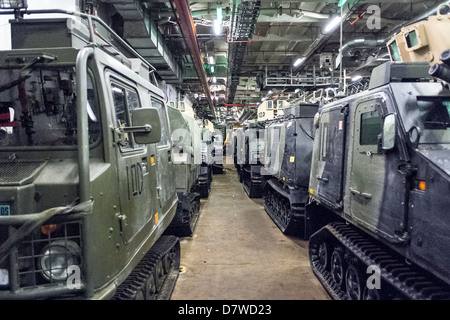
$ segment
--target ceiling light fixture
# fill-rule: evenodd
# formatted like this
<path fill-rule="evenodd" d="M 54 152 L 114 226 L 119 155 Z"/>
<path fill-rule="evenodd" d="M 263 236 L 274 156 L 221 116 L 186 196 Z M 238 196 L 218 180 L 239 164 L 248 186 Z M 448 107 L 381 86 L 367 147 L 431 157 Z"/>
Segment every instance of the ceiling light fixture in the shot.
<path fill-rule="evenodd" d="M 333 18 L 324 29 L 325 33 L 327 33 L 333 31 L 339 25 L 341 21 L 341 17 L 339 16 L 337 16 Z"/>
<path fill-rule="evenodd" d="M 223 21 L 222 18 L 223 14 L 222 13 L 222 9 L 221 7 L 217 7 L 216 10 L 216 16 L 217 20 L 221 23 Z"/>
<path fill-rule="evenodd" d="M 215 35 L 220 35 L 222 30 L 222 24 L 219 20 L 215 19 L 213 21 L 213 26 Z"/>
<path fill-rule="evenodd" d="M 300 65 L 305 59 L 306 58 L 299 58 L 294 62 L 293 66 L 296 67 Z"/>

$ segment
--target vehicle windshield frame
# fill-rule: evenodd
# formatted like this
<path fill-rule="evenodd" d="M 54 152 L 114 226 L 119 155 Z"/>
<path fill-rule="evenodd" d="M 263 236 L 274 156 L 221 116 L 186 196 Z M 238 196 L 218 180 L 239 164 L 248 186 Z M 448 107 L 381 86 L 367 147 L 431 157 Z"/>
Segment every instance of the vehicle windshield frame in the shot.
<path fill-rule="evenodd" d="M 14 152 L 27 151 L 72 151 L 70 152 L 77 151 L 78 145 L 76 142 L 70 145 L 34 145 L 30 146 L 26 145 L 14 146 L 2 146 L 0 150 L 4 151 Z M 93 99 L 95 100 L 97 105 L 96 109 L 97 109 L 96 119 L 99 124 L 98 132 L 98 136 L 95 141 L 89 144 L 89 149 L 94 149 L 102 143 L 103 139 L 103 129 L 102 114 L 98 92 L 98 83 L 96 83 L 96 78 L 92 69 L 88 67 L 87 72 L 88 78 L 90 78 L 94 95 Z M 37 70 L 68 70 L 73 68 L 73 72 L 74 80 L 76 77 L 75 64 L 62 64 L 54 65 L 39 61 L 40 62 L 30 66 L 16 65 L 9 65 L 0 69 L 1 70 L 17 70 L 22 71 L 29 67 L 30 69 L 29 73 L 34 72 Z M 21 126 L 18 116 L 17 119 L 18 125 Z M 76 112 L 76 104 L 74 109 Z M 19 85 L 17 84 L 12 87 Z"/>

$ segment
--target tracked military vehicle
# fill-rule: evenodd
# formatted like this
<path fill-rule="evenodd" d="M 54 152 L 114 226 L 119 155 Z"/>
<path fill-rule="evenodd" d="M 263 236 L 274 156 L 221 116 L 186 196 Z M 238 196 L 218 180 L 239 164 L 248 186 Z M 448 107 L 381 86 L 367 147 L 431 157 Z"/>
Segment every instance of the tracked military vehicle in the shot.
<path fill-rule="evenodd" d="M 173 164 L 170 160 L 171 141 L 166 110 L 163 101 L 164 93 L 156 85 L 153 68 L 97 17 L 79 13 L 65 12 L 66 18 L 22 20 L 20 11 L 2 13 L 15 14 L 17 19 L 11 22 L 12 34 L 12 50 L 0 52 L 0 280 L 0 299 L 68 298 L 101 299 L 160 299 L 169 298 L 178 275 L 180 252 L 178 237 L 161 235 L 175 216 L 177 204 Z M 37 11 L 27 10 L 28 16 L 54 12 L 46 10 Z"/>
<path fill-rule="evenodd" d="M 213 147 L 213 139 L 214 131 L 213 124 L 208 120 L 201 120 L 201 162 L 199 178 L 198 183 L 198 189 L 197 189 L 200 194 L 201 198 L 208 198 L 211 189 L 211 185 L 213 177 L 213 173 L 212 168 L 214 160 Z"/>
<path fill-rule="evenodd" d="M 244 135 L 244 128 L 235 128 L 232 133 L 231 137 L 231 141 L 233 157 L 233 162 L 235 167 L 237 171 L 239 182 L 242 182 L 242 173 L 241 173 L 243 162 L 244 164 L 244 140 L 245 142 Z"/>
<path fill-rule="evenodd" d="M 245 191 L 250 198 L 262 198 L 262 182 L 261 169 L 263 166 L 263 161 L 265 137 L 265 128 L 263 122 L 254 122 L 256 123 L 251 123 L 243 130 L 242 134 L 236 135 L 236 141 L 239 137 L 241 139 L 236 142 L 237 153 L 236 158 L 238 162 L 238 169 L 239 179 L 242 183 Z"/>
<path fill-rule="evenodd" d="M 201 156 L 201 131 L 194 118 L 183 114 L 176 108 L 169 107 L 168 110 L 172 140 L 174 146 L 172 154 L 172 160 L 175 165 L 175 178 L 176 189 L 179 201 L 175 217 L 167 230 L 168 233 L 182 237 L 191 236 L 195 228 L 200 212 L 200 194 L 196 192 L 198 185 L 198 180 L 200 169 L 200 163 L 199 159 Z"/>
<path fill-rule="evenodd" d="M 220 130 L 216 129 L 213 134 L 212 139 L 213 139 L 212 146 L 213 147 L 212 154 L 213 160 L 212 169 L 212 173 L 215 174 L 220 174 L 224 173 L 223 159 L 224 153 L 224 141 L 222 132 Z"/>
<path fill-rule="evenodd" d="M 285 114 L 284 118 L 277 119 L 268 124 L 266 128 L 266 140 L 264 156 L 265 164 L 261 171 L 264 182 L 263 197 L 265 210 L 283 233 L 304 237 L 305 225 L 305 219 L 304 208 L 308 201 L 309 193 L 308 189 L 311 159 L 314 135 L 313 119 L 318 109 L 318 105 L 310 104 L 300 104 L 284 110 Z"/>
<path fill-rule="evenodd" d="M 309 232 L 313 233 L 309 242 L 310 260 L 313 271 L 334 299 L 450 299 L 450 257 L 448 253 L 450 225 L 448 214 L 450 199 L 447 195 L 450 185 L 450 171 L 447 163 L 450 141 L 450 91 L 445 73 L 440 82 L 429 76 L 429 61 L 404 63 L 395 56 L 392 60 L 400 62 L 389 62 L 374 69 L 370 81 L 369 90 L 326 105 L 319 111 L 310 178 L 310 192 L 311 200 L 306 209 Z M 413 52 L 415 47 L 430 56 L 436 57 L 440 54 L 433 51 L 431 41 L 421 48 L 427 34 L 430 41 L 435 35 L 440 43 L 445 42 L 449 45 L 448 30 L 450 16 L 429 17 L 428 31 L 418 25 L 404 33 L 406 52 Z M 449 70 L 448 54 L 444 52 L 439 63 L 441 70 Z M 436 27 L 441 23 L 447 24 L 446 28 Z M 401 48 L 401 42 L 396 42 L 394 47 Z"/>

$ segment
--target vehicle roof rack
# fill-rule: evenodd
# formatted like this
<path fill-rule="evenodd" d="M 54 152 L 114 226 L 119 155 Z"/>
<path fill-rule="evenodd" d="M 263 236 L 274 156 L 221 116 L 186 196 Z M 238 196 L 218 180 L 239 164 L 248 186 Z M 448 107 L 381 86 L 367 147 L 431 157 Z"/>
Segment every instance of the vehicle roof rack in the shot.
<path fill-rule="evenodd" d="M 51 14 L 62 14 L 74 17 L 79 18 L 83 25 L 87 31 L 86 37 L 87 44 L 93 44 L 108 49 L 108 47 L 113 48 L 122 55 L 130 59 L 138 59 L 149 69 L 149 73 L 154 75 L 156 68 L 153 66 L 145 59 L 133 48 L 124 40 L 119 36 L 102 20 L 99 17 L 84 13 L 57 9 L 46 9 L 38 10 L 16 9 L 14 10 L 0 10 L 0 15 L 14 15 L 16 24 L 17 23 L 30 21 L 22 18 L 26 15 Z M 104 36 L 99 34 L 97 29 L 102 28 L 102 32 L 106 32 L 109 39 Z M 58 19 L 49 19 L 49 21 L 54 21 Z"/>

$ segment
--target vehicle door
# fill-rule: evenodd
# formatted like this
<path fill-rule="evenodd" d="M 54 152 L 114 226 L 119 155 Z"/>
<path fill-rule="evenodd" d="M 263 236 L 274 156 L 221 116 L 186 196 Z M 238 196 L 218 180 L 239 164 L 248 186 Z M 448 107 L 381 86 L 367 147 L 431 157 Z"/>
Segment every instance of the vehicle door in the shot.
<path fill-rule="evenodd" d="M 165 104 L 160 100 L 152 96 L 151 99 L 152 107 L 158 110 L 161 121 L 161 140 L 157 144 L 157 154 L 156 158 L 157 174 L 157 186 L 159 203 L 161 208 L 164 208 L 168 200 L 171 199 L 176 191 L 173 159 L 172 158 L 172 148 L 170 135 L 168 121 L 168 116 Z"/>
<path fill-rule="evenodd" d="M 310 179 L 316 179 L 318 186 L 318 194 L 320 199 L 336 209 L 341 209 L 343 202 L 343 184 L 345 147 L 348 104 L 343 105 L 341 104 L 325 110 L 321 115 L 321 119 L 319 129 L 319 137 L 318 164 L 313 164 L 313 168 L 317 165 L 318 172 Z"/>
<path fill-rule="evenodd" d="M 353 131 L 353 150 L 349 175 L 350 183 L 349 191 L 351 215 L 354 220 L 380 235 L 390 240 L 395 240 L 397 231 L 401 229 L 404 216 L 404 197 L 405 191 L 404 178 L 398 169 L 398 157 L 394 151 L 384 155 L 381 149 L 381 141 L 383 126 L 383 114 L 386 109 L 386 98 L 384 94 L 378 94 L 372 97 L 364 98 L 357 101 L 353 115 L 354 126 Z"/>
<path fill-rule="evenodd" d="M 120 204 L 120 210 L 118 217 L 120 224 L 121 233 L 126 244 L 130 242 L 137 233 L 151 221 L 154 212 L 153 205 L 149 199 L 151 199 L 151 192 L 149 187 L 152 183 L 148 170 L 149 166 L 149 160 L 147 154 L 147 150 L 148 146 L 135 143 L 132 133 L 120 133 L 120 128 L 132 127 L 131 118 L 131 114 L 132 110 L 143 107 L 136 86 L 132 83 L 110 74 L 109 79 L 109 86 L 114 108 L 114 127 L 117 143 L 116 152 L 117 176 L 118 180 Z"/>

